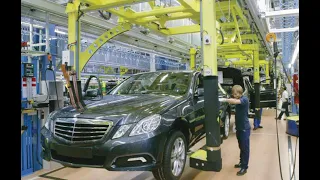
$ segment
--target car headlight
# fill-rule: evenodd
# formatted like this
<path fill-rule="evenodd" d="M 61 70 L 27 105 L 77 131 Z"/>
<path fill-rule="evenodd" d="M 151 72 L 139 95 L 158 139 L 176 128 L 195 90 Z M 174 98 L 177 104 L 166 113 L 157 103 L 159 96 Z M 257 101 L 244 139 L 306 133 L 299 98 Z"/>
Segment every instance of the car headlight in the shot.
<path fill-rule="evenodd" d="M 161 116 L 159 114 L 155 114 L 155 115 L 150 116 L 143 119 L 138 122 L 131 132 L 129 136 L 133 136 L 147 133 L 151 132 L 157 129 L 160 124 L 161 120 Z"/>
<path fill-rule="evenodd" d="M 131 126 L 131 124 L 129 125 L 123 125 L 119 128 L 115 134 L 112 139 L 114 139 L 122 137 L 127 131 Z"/>
<path fill-rule="evenodd" d="M 53 111 L 55 112 L 50 113 L 47 118 L 44 127 L 45 125 L 45 128 L 49 130 L 53 130 L 53 129 L 54 124 L 52 120 L 53 115 L 57 112 Z"/>

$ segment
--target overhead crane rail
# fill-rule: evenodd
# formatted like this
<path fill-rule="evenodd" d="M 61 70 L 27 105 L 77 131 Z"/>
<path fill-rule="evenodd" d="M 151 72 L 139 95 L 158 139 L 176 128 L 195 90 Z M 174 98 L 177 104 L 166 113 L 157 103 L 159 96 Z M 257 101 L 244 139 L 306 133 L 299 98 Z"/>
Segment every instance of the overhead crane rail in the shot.
<path fill-rule="evenodd" d="M 79 11 L 84 13 L 89 11 L 98 10 L 104 10 L 113 14 L 119 16 L 119 22 L 131 23 L 133 25 L 140 25 L 146 28 L 153 30 L 153 32 L 160 33 L 163 35 L 174 35 L 200 32 L 200 1 L 196 0 L 178 0 L 181 5 L 168 7 L 159 6 L 155 6 L 154 1 L 148 0 L 114 0 L 110 1 L 88 0 L 74 0 L 73 3 L 68 3 L 66 11 L 69 15 L 74 14 Z M 234 0 L 228 1 L 219 2 L 219 4 L 216 8 L 216 13 L 217 19 L 216 24 L 217 28 L 222 30 L 224 43 L 220 45 L 218 43 L 218 54 L 228 55 L 230 53 L 237 53 L 241 54 L 259 50 L 259 59 L 266 59 L 266 52 L 265 47 L 263 47 L 256 33 L 252 32 L 252 28 L 248 22 L 248 13 L 246 10 L 242 10 L 239 4 Z M 194 22 L 199 23 L 193 25 L 174 27 L 169 27 L 165 24 L 171 20 L 184 19 L 189 18 Z M 142 2 L 148 2 L 152 10 L 147 11 L 137 12 L 130 8 L 130 4 L 141 3 Z M 85 65 L 91 56 L 90 55 L 82 56 L 80 62 L 80 66 Z M 219 34 L 217 34 L 217 42 L 221 42 L 223 37 Z M 229 12 L 228 22 L 222 19 L 226 17 L 227 12 Z"/>

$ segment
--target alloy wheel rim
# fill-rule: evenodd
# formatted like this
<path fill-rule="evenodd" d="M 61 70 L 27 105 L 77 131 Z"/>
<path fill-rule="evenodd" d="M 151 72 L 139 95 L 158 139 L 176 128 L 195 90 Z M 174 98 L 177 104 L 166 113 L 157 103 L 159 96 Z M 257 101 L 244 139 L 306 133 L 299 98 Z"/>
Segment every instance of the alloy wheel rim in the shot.
<path fill-rule="evenodd" d="M 229 135 L 229 131 L 230 127 L 229 129 L 230 123 L 229 116 L 230 115 L 226 114 L 225 123 L 225 136 L 228 136 Z"/>
<path fill-rule="evenodd" d="M 185 159 L 185 145 L 183 139 L 180 137 L 176 139 L 173 145 L 173 147 L 171 153 L 171 169 L 174 176 L 178 176 L 181 174 L 184 167 Z"/>

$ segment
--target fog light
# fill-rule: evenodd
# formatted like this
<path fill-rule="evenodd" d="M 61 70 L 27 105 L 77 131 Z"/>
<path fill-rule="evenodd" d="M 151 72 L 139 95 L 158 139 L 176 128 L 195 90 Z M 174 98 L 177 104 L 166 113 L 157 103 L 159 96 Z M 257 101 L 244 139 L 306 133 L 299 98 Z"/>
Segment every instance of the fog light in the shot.
<path fill-rule="evenodd" d="M 137 157 L 135 158 L 131 158 L 126 161 L 140 161 L 144 163 L 147 162 L 145 158 L 141 157 Z"/>

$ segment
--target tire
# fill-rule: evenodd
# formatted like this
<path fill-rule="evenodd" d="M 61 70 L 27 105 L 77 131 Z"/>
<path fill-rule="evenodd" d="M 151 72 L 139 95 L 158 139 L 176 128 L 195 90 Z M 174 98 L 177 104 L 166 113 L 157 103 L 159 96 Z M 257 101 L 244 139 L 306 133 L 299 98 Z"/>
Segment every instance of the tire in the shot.
<path fill-rule="evenodd" d="M 223 130 L 222 131 L 223 139 L 227 139 L 229 135 L 230 129 L 230 116 L 229 112 L 226 112 L 225 115 L 223 123 L 224 122 Z"/>
<path fill-rule="evenodd" d="M 153 176 L 154 174 L 155 179 L 160 180 L 179 180 L 183 172 L 186 162 L 186 157 L 187 152 L 186 141 L 185 137 L 183 133 L 179 131 L 174 131 L 171 135 L 168 140 L 164 149 L 163 161 L 160 167 L 156 169 L 152 170 Z M 174 152 L 175 154 L 175 149 L 178 150 L 181 148 L 176 157 L 172 158 L 171 158 Z M 175 167 L 176 165 L 176 171 L 174 174 L 172 168 Z"/>

